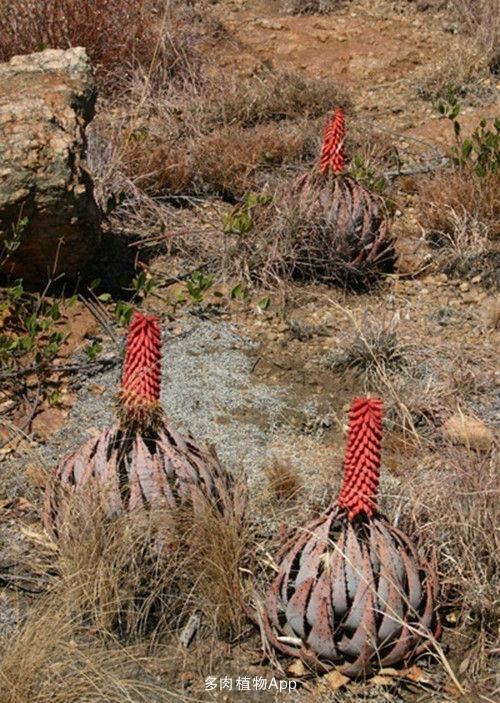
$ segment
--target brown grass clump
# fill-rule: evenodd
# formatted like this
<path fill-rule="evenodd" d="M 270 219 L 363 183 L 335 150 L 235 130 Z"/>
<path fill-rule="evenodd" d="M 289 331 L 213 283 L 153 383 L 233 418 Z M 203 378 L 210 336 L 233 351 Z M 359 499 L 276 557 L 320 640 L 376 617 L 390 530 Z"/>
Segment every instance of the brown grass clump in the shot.
<path fill-rule="evenodd" d="M 8 637 L 0 638 L 0 697 L 3 703 L 80 703 L 85 700 L 89 703 L 135 701 L 169 701 L 169 693 L 153 679 L 153 672 L 149 670 L 155 662 L 155 658 L 147 653 L 145 647 L 119 645 L 116 641 L 104 641 L 89 629 L 67 619 L 65 610 L 60 608 L 60 601 L 55 595 L 51 595 L 26 614 L 15 629 Z"/>
<path fill-rule="evenodd" d="M 272 492 L 281 500 L 290 500 L 296 497 L 302 489 L 302 482 L 297 472 L 291 464 L 275 457 L 270 465 L 266 467 L 266 474 L 269 481 L 269 486 Z"/>
<path fill-rule="evenodd" d="M 363 388 L 367 390 L 382 390 L 388 377 L 407 368 L 411 362 L 411 348 L 409 344 L 401 339 L 398 320 L 395 316 L 390 321 L 376 319 L 375 317 L 366 315 L 357 329 L 345 338 L 339 346 L 330 354 L 326 363 L 335 372 L 342 372 L 351 371 L 361 377 Z"/>
<path fill-rule="evenodd" d="M 55 587 L 61 595 L 61 608 L 67 607 L 67 617 L 90 623 L 101 632 L 113 633 L 119 637 L 134 640 L 154 632 L 156 637 L 182 626 L 192 610 L 198 610 L 210 619 L 213 629 L 238 629 L 241 611 L 234 587 L 239 578 L 238 568 L 245 548 L 247 535 L 243 527 L 240 507 L 236 506 L 234 514 L 222 516 L 215 508 L 207 503 L 194 522 L 192 510 L 180 510 L 169 518 L 164 511 L 139 511 L 131 516 L 123 515 L 111 522 L 98 512 L 90 525 L 83 517 L 79 519 L 77 505 L 67 513 L 72 516 L 62 528 L 57 559 L 52 565 L 58 577 Z"/>
<path fill-rule="evenodd" d="M 190 639 L 199 637 L 194 649 L 224 649 L 222 638 L 240 634 L 244 619 L 237 586 L 242 590 L 240 566 L 251 565 L 253 548 L 247 527 L 242 527 L 241 514 L 242 500 L 235 507 L 235 515 L 222 517 L 211 505 L 199 513 L 195 524 L 191 511 L 179 511 L 170 522 L 148 510 L 122 516 L 111 522 L 97 513 L 91 525 L 78 517 L 78 505 L 70 509 L 71 519 L 64 527 L 57 547 L 37 530 L 26 531 L 38 557 L 34 563 L 29 549 L 23 559 L 23 567 L 34 575 L 31 581 L 42 586 L 42 594 L 24 604 L 22 616 L 14 630 L 0 640 L 0 698 L 3 703 L 70 703 L 78 701 L 139 701 L 183 699 L 181 692 L 171 692 L 158 683 L 158 670 L 177 686 L 184 666 Z M 208 658 L 200 668 L 204 677 L 211 662 Z M 185 635 L 195 622 L 191 635 Z"/>
<path fill-rule="evenodd" d="M 138 3 L 133 0 L 42 0 L 0 0 L 0 60 L 5 61 L 17 54 L 24 54 L 48 48 L 66 49 L 75 46 L 85 47 L 101 78 L 105 75 L 108 82 L 122 82 L 125 75 L 129 75 L 134 67 L 141 66 L 151 74 L 155 72 L 160 64 L 164 77 L 177 77 L 193 71 L 193 66 L 199 61 L 198 46 L 200 39 L 200 16 L 193 7 L 183 7 L 182 3 L 159 0 L 148 0 Z"/>
<path fill-rule="evenodd" d="M 375 310 L 358 319 L 348 310 L 335 303 L 336 308 L 349 318 L 352 326 L 339 338 L 337 347 L 325 359 L 325 365 L 343 379 L 353 381 L 365 393 L 373 393 L 383 397 L 386 410 L 384 422 L 389 429 L 396 430 L 406 437 L 411 437 L 419 443 L 422 439 L 431 444 L 439 441 L 439 427 L 443 421 L 450 403 L 456 401 L 456 390 L 451 387 L 449 376 L 446 370 L 451 362 L 441 349 L 442 359 L 432 348 L 424 348 L 414 343 L 409 335 L 403 334 L 399 313 L 389 320 L 383 312 Z"/>
<path fill-rule="evenodd" d="M 306 161 L 312 158 L 317 149 L 314 120 L 328 110 L 333 102 L 343 97 L 338 88 L 329 81 L 305 78 L 297 74 L 280 72 L 241 81 L 208 78 L 200 85 L 190 80 L 181 87 L 148 83 L 136 76 L 125 99 L 140 102 L 140 107 L 131 113 L 132 123 L 117 131 L 116 120 L 105 128 L 110 130 L 110 138 L 116 143 L 120 161 L 119 168 L 150 194 L 183 195 L 215 194 L 233 201 L 258 184 L 277 165 Z"/>
<path fill-rule="evenodd" d="M 56 572 L 59 578 L 57 587 L 62 595 L 69 619 L 81 618 L 82 622 L 89 622 L 101 632 L 114 632 L 129 639 L 134 639 L 156 628 L 160 628 L 172 615 L 167 598 L 172 579 L 170 568 L 180 558 L 175 551 L 170 563 L 166 562 L 162 548 L 168 553 L 170 541 L 175 533 L 174 525 L 167 525 L 162 515 L 161 533 L 158 524 L 145 513 L 132 519 L 125 515 L 110 523 L 100 514 L 95 514 L 91 528 L 82 520 L 77 519 L 77 509 L 72 509 L 71 520 L 65 524 L 61 536 L 56 564 Z"/>
<path fill-rule="evenodd" d="M 295 15 L 312 14 L 321 14 L 326 15 L 331 13 L 342 4 L 343 0 L 293 0 L 291 9 L 291 13 Z"/>
<path fill-rule="evenodd" d="M 268 123 L 246 128 L 236 125 L 215 128 L 202 139 L 196 138 L 182 147 L 167 148 L 161 144 L 151 155 L 151 160 L 146 166 L 146 172 L 152 173 L 155 181 L 172 194 L 214 194 L 232 201 L 243 196 L 260 172 L 262 179 L 273 166 L 289 163 L 301 158 L 307 148 L 306 137 L 303 126 L 292 123 L 280 124 Z"/>
<path fill-rule="evenodd" d="M 473 41 L 447 54 L 439 63 L 425 66 L 419 71 L 416 86 L 417 94 L 425 100 L 435 101 L 446 98 L 449 92 L 449 85 L 452 85 L 457 96 L 470 102 L 482 103 L 495 100 L 495 88 L 487 79 L 489 75 L 489 65 L 483 49 Z"/>
<path fill-rule="evenodd" d="M 459 627 L 463 647 L 466 651 L 473 644 L 473 658 L 477 660 L 469 663 L 468 673 L 477 674 L 487 666 L 487 652 L 494 647 L 498 632 L 494 629 L 500 615 L 499 588 L 497 561 L 500 545 L 498 530 L 500 515 L 497 451 L 494 445 L 486 455 L 463 448 L 445 446 L 418 470 L 407 489 L 411 507 L 411 516 L 426 544 L 435 546 L 441 571 L 440 578 L 447 601 L 444 622 Z M 479 628 L 470 631 L 471 625 Z M 477 631 L 482 634 L 477 641 Z"/>
<path fill-rule="evenodd" d="M 500 202 L 498 195 L 500 184 L 500 171 L 492 172 L 481 178 L 467 169 L 456 169 L 423 179 L 418 183 L 419 195 L 420 224 L 424 227 L 438 265 L 446 274 L 470 275 L 483 274 L 483 280 L 494 282 L 500 253 L 498 247 L 500 232 Z"/>
<path fill-rule="evenodd" d="M 313 78 L 294 71 L 271 71 L 242 80 L 223 80 L 211 86 L 211 97 L 212 105 L 209 109 L 210 121 L 217 125 L 230 125 L 236 123 L 245 128 L 264 123 L 323 117 L 335 105 L 341 105 L 350 109 L 351 101 L 344 88 L 328 79 Z"/>
<path fill-rule="evenodd" d="M 132 56 L 137 45 L 146 38 L 145 10 L 150 8 L 147 3 L 136 3 L 130 0 L 90 0 L 86 3 L 79 0 L 28 0 L 9 2 L 2 0 L 0 16 L 1 37 L 0 42 L 0 58 L 4 61 L 16 54 L 28 53 L 46 48 L 69 48 L 73 46 L 82 46 L 86 47 L 91 59 L 99 65 L 108 67 L 116 65 L 120 60 L 127 60 Z"/>
<path fill-rule="evenodd" d="M 462 29 L 479 43 L 485 55 L 492 70 L 496 70 L 500 62 L 500 15 L 498 11 L 498 4 L 496 0 L 448 0 L 448 4 L 457 18 Z"/>

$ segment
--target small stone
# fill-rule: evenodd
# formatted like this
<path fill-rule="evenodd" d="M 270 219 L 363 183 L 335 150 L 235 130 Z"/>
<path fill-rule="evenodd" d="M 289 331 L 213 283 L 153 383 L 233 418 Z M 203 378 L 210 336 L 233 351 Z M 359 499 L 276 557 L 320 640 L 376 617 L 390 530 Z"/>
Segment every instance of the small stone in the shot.
<path fill-rule="evenodd" d="M 267 19 L 263 18 L 265 19 L 260 19 L 255 22 L 256 26 L 259 26 L 263 28 L 272 30 L 276 31 L 280 31 L 286 29 L 286 26 L 282 23 L 274 21 L 271 19 Z"/>
<path fill-rule="evenodd" d="M 462 297 L 462 301 L 466 303 L 472 303 L 477 302 L 481 299 L 482 295 L 480 292 L 474 291 L 469 291 L 471 292 L 466 292 Z"/>
<path fill-rule="evenodd" d="M 460 444 L 472 449 L 484 451 L 488 450 L 494 440 L 493 432 L 481 421 L 469 416 L 457 413 L 449 417 L 442 427 L 442 434 L 454 444 Z"/>
<path fill-rule="evenodd" d="M 92 393 L 97 395 L 101 395 L 103 394 L 105 390 L 105 386 L 101 385 L 89 385 L 88 390 Z"/>
<path fill-rule="evenodd" d="M 482 275 L 480 274 L 473 277 L 470 282 L 473 284 L 478 284 L 482 279 Z"/>
<path fill-rule="evenodd" d="M 459 286 L 459 290 L 462 292 L 468 292 L 470 289 L 469 283 L 467 282 L 462 282 Z"/>

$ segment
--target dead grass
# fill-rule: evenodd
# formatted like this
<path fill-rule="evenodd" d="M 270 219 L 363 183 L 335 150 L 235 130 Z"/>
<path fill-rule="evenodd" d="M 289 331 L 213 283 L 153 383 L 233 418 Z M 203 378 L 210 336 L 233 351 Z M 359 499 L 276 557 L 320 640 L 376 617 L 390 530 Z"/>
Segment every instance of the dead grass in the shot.
<path fill-rule="evenodd" d="M 448 4 L 457 18 L 462 29 L 479 43 L 492 70 L 496 70 L 499 66 L 500 58 L 500 17 L 497 0 L 448 0 Z"/>
<path fill-rule="evenodd" d="M 167 81 L 162 84 L 147 82 L 137 72 L 112 114 L 112 123 L 101 122 L 100 139 L 115 145 L 110 151 L 120 160 L 115 168 L 152 196 L 159 194 L 183 195 L 216 194 L 233 201 L 262 181 L 263 176 L 278 165 L 299 162 L 313 158 L 317 150 L 320 131 L 314 121 L 338 101 L 349 102 L 337 86 L 330 81 L 309 79 L 293 73 L 271 73 L 242 81 L 223 78 L 207 79 L 201 84 L 189 80 L 181 86 L 173 86 Z M 121 128 L 116 118 L 116 110 L 125 116 Z"/>
<path fill-rule="evenodd" d="M 443 624 L 455 627 L 461 634 L 463 650 L 470 649 L 467 673 L 474 681 L 483 680 L 492 662 L 487 652 L 495 646 L 497 635 L 495 624 L 500 616 L 499 586 L 497 561 L 500 545 L 498 530 L 500 511 L 498 479 L 497 449 L 493 446 L 487 454 L 477 453 L 464 447 L 443 446 L 439 452 L 422 460 L 405 490 L 411 509 L 411 518 L 423 541 L 437 550 L 440 578 L 445 603 Z M 477 641 L 477 632 L 482 633 Z"/>
<path fill-rule="evenodd" d="M 455 365 L 455 361 L 446 349 L 417 344 L 410 330 L 404 332 L 398 313 L 390 320 L 379 308 L 359 319 L 348 310 L 334 302 L 335 307 L 349 318 L 351 325 L 349 331 L 341 336 L 338 346 L 325 360 L 326 365 L 341 377 L 354 379 L 362 392 L 375 394 L 385 399 L 385 426 L 419 445 L 424 442 L 429 446 L 436 446 L 440 441 L 440 427 L 457 397 L 457 390 L 449 371 Z M 466 396 L 466 388 L 460 388 L 461 395 Z"/>
<path fill-rule="evenodd" d="M 334 372 L 344 372 L 350 370 L 361 376 L 363 387 L 367 389 L 382 389 L 386 378 L 407 368 L 411 363 L 412 358 L 411 354 L 412 350 L 408 342 L 402 340 L 399 330 L 399 318 L 395 316 L 388 320 L 381 320 L 367 314 L 357 330 L 352 334 L 348 335 L 329 356 L 326 363 Z"/>
<path fill-rule="evenodd" d="M 269 483 L 271 491 L 281 500 L 290 500 L 296 497 L 302 489 L 302 482 L 296 470 L 292 464 L 281 459 L 275 457 L 271 463 L 266 468 L 266 473 Z"/>
<path fill-rule="evenodd" d="M 456 96 L 469 103 L 478 103 L 482 104 L 495 100 L 496 94 L 493 80 L 490 80 L 490 69 L 483 48 L 474 42 L 470 42 L 447 54 L 439 63 L 425 66 L 419 71 L 415 86 L 418 95 L 424 99 L 434 102 L 447 97 L 449 84 L 453 86 Z"/>
<path fill-rule="evenodd" d="M 483 179 L 466 169 L 453 169 L 453 170 L 420 180 L 418 185 L 419 199 L 420 222 L 432 247 L 437 264 L 445 273 L 472 276 L 482 273 L 484 281 L 493 284 L 497 281 L 497 270 L 499 253 L 498 244 L 500 233 L 500 202 L 498 198 L 498 192 L 500 185 L 500 172 L 488 173 Z"/>
<path fill-rule="evenodd" d="M 293 0 L 291 9 L 291 13 L 295 15 L 302 15 L 315 14 L 326 15 L 330 14 L 340 7 L 343 3 L 343 0 Z"/>
<path fill-rule="evenodd" d="M 97 75 L 101 88 L 118 87 L 138 69 L 147 74 L 149 80 L 177 80 L 193 77 L 200 65 L 200 44 L 213 29 L 209 21 L 202 23 L 202 16 L 195 6 L 169 0 L 146 0 L 140 3 L 129 0 L 29 0 L 0 1 L 0 60 L 7 60 L 17 54 L 24 54 L 48 48 L 66 49 L 75 46 L 84 46 L 97 71 Z"/>
<path fill-rule="evenodd" d="M 0 696 L 2 703 L 66 703 L 131 701 L 171 700 L 170 693 L 154 679 L 150 669 L 155 662 L 154 655 L 149 654 L 144 646 L 121 646 L 115 641 L 104 641 L 91 630 L 69 620 L 56 595 L 50 595 L 27 613 L 9 637 L 0 639 Z"/>
<path fill-rule="evenodd" d="M 169 150 L 162 145 L 151 154 L 151 162 L 146 166 L 156 181 L 155 188 L 162 187 L 172 194 L 216 195 L 233 202 L 244 195 L 252 185 L 257 185 L 257 180 L 264 180 L 273 168 L 299 160 L 308 154 L 307 125 L 292 123 L 268 123 L 246 128 L 236 125 L 216 128 L 202 139 L 195 139 L 184 148 Z"/>
<path fill-rule="evenodd" d="M 128 61 L 144 40 L 148 39 L 145 19 L 147 11 L 152 9 L 154 3 L 136 3 L 129 0 L 91 0 L 85 3 L 78 0 L 29 0 L 6 2 L 2 1 L 2 8 L 0 24 L 0 58 L 4 61 L 16 54 L 28 53 L 45 48 L 58 48 L 65 49 L 74 46 L 85 46 L 93 62 L 103 67 L 111 67 L 122 61 Z M 162 5 L 158 3 L 155 10 Z"/>
<path fill-rule="evenodd" d="M 245 622 L 239 594 L 246 591 L 239 568 L 252 565 L 254 547 L 249 527 L 242 522 L 243 497 L 241 491 L 231 514 L 223 516 L 211 506 L 199 511 L 194 523 L 192 511 L 180 511 L 168 522 L 164 512 L 160 515 L 145 511 L 122 516 L 111 522 L 97 511 L 91 523 L 79 518 L 78 505 L 71 506 L 57 547 L 35 526 L 22 532 L 27 542 L 22 554 L 13 547 L 12 558 L 30 586 L 38 585 L 42 593 L 23 605 L 18 626 L 0 642 L 0 700 L 4 703 L 20 703 L 90 701 L 167 701 L 190 698 L 182 693 L 182 674 L 190 653 L 179 645 L 194 616 L 196 623 L 192 635 L 200 640 L 193 649 L 204 652 L 200 670 L 204 676 L 211 672 L 213 652 L 218 651 L 224 668 L 227 637 L 239 637 Z M 166 688 L 166 680 L 180 690 L 171 691 Z M 158 672 L 163 673 L 160 686 Z"/>
<path fill-rule="evenodd" d="M 133 515 L 123 515 L 111 522 L 97 509 L 90 526 L 86 515 L 80 518 L 77 505 L 67 511 L 69 517 L 62 529 L 57 557 L 51 564 L 51 568 L 57 575 L 55 586 L 61 594 L 61 609 L 67 608 L 67 617 L 90 623 L 101 632 L 114 634 L 129 641 L 138 639 L 154 632 L 156 637 L 181 627 L 191 612 L 198 609 L 210 621 L 213 630 L 226 631 L 239 629 L 242 611 L 233 585 L 239 581 L 238 569 L 246 548 L 249 533 L 242 523 L 241 502 L 233 514 L 223 516 L 212 506 L 207 503 L 194 520 L 192 510 L 180 510 L 170 516 L 163 511 L 139 511 Z"/>
<path fill-rule="evenodd" d="M 328 79 L 306 76 L 299 72 L 278 70 L 265 72 L 244 80 L 231 78 L 220 81 L 215 86 L 211 86 L 212 94 L 211 121 L 217 125 L 230 125 L 236 123 L 245 128 L 264 123 L 303 119 L 325 118 L 327 112 L 337 105 L 342 105 L 348 111 L 351 106 L 351 99 L 342 84 Z"/>

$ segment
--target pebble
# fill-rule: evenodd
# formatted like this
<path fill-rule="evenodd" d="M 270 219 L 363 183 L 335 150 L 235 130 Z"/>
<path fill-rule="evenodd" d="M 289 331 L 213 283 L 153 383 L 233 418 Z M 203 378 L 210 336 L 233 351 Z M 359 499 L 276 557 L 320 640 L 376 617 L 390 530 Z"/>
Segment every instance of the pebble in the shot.
<path fill-rule="evenodd" d="M 449 417 L 442 427 L 442 434 L 454 444 L 460 444 L 472 449 L 485 451 L 488 450 L 494 439 L 492 431 L 481 421 L 469 416 L 457 413 Z"/>
<path fill-rule="evenodd" d="M 469 283 L 465 282 L 464 282 L 460 284 L 459 288 L 461 292 L 468 292 L 470 289 Z"/>

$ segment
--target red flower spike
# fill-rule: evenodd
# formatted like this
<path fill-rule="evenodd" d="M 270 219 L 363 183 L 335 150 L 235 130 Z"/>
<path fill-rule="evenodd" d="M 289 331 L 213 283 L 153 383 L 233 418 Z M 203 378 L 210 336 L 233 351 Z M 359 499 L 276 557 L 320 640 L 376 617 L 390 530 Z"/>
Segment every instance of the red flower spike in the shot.
<path fill-rule="evenodd" d="M 353 401 L 350 412 L 347 445 L 344 463 L 344 475 L 337 506 L 348 510 L 348 519 L 352 521 L 358 514 L 362 513 L 371 518 L 376 510 L 376 500 L 378 489 L 380 466 L 383 404 L 380 399 L 358 398 Z"/>
<path fill-rule="evenodd" d="M 344 113 L 342 107 L 338 107 L 326 125 L 324 130 L 322 150 L 320 160 L 320 173 L 324 173 L 330 169 L 335 173 L 339 173 L 343 171 L 345 162 L 344 151 L 345 127 Z"/>
<path fill-rule="evenodd" d="M 160 401 L 161 367 L 161 334 L 157 316 L 146 316 L 136 312 L 130 322 L 126 348 L 125 360 L 121 388 L 118 398 L 118 404 L 117 413 L 123 425 L 129 425 L 137 423 L 144 428 L 156 424 L 161 417 L 162 413 Z"/>

